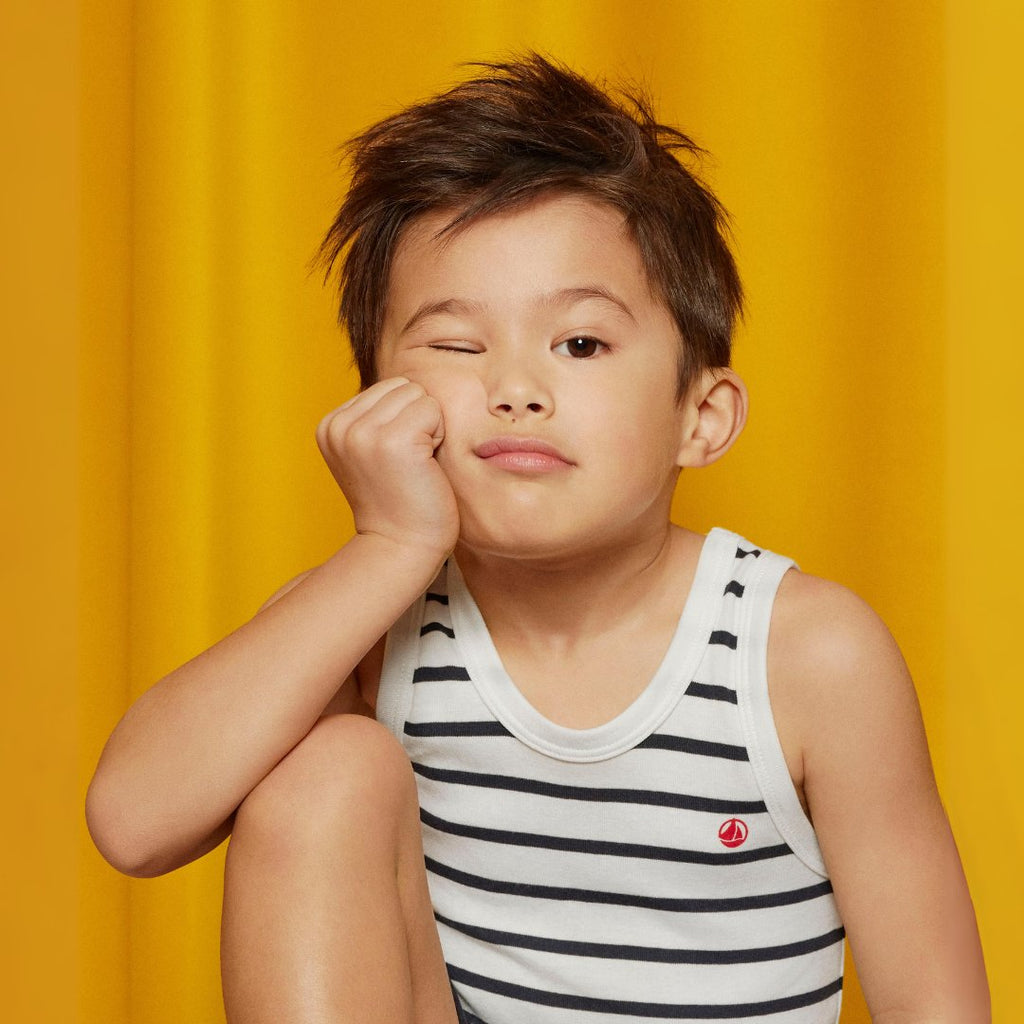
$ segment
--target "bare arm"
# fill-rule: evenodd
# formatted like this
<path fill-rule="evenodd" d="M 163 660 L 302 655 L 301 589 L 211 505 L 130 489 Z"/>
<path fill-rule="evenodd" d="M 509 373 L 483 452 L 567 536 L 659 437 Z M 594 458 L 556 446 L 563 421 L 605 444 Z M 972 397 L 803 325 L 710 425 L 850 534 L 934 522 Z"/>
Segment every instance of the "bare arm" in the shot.
<path fill-rule="evenodd" d="M 866 605 L 845 589 L 798 573 L 789 573 L 780 592 L 769 655 L 772 700 L 783 741 L 821 844 L 872 1018 L 879 1024 L 911 1024 L 917 1022 L 970 1024 L 990 1021 L 987 983 L 974 913 L 955 843 L 936 788 L 915 691 L 901 655 L 886 628 Z"/>
<path fill-rule="evenodd" d="M 325 564 L 305 575 L 236 631 L 156 684 L 133 705 L 114 731 L 102 755 L 87 798 L 87 820 L 98 848 L 117 868 L 135 875 L 160 874 L 195 859 L 227 835 L 235 809 L 264 776 L 302 739 L 325 711 L 365 710 L 355 679 L 358 664 L 434 576 L 456 539 L 457 518 L 451 489 L 432 455 L 443 431 L 437 406 L 417 385 L 387 380 L 324 419 L 318 435 L 323 452 L 355 510 L 358 534 Z"/>

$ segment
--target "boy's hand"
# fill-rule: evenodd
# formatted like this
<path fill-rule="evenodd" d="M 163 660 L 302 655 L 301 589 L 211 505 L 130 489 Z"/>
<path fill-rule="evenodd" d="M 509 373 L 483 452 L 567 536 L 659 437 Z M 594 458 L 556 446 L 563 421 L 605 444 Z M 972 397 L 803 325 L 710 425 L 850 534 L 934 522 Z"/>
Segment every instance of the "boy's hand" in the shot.
<path fill-rule="evenodd" d="M 405 547 L 412 546 L 445 557 L 455 546 L 460 525 L 454 491 L 434 455 L 444 438 L 444 424 L 440 406 L 420 385 L 398 376 L 377 383 L 325 416 L 317 430 L 317 441 L 324 458 L 352 508 L 358 534 L 378 535 Z"/>

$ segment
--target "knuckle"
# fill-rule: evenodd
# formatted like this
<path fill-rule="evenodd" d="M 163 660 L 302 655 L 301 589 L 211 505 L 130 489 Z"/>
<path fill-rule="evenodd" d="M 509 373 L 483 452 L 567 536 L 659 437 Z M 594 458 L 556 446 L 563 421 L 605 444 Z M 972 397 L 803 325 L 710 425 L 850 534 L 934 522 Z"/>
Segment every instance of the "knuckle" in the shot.
<path fill-rule="evenodd" d="M 351 417 L 346 404 L 330 411 L 320 421 L 316 429 L 316 435 L 319 442 L 333 440 L 340 436 L 343 436 Z"/>
<path fill-rule="evenodd" d="M 347 447 L 364 448 L 369 445 L 377 432 L 375 427 L 364 420 L 357 420 L 349 425 L 335 437 L 339 447 L 344 443 Z"/>
<path fill-rule="evenodd" d="M 333 418 L 337 415 L 337 410 L 333 410 L 322 417 L 315 429 L 315 434 L 318 439 L 325 437 Z"/>
<path fill-rule="evenodd" d="M 345 424 L 341 422 L 336 417 L 328 426 L 325 432 L 325 442 L 326 450 L 336 454 L 344 447 L 348 429 Z"/>

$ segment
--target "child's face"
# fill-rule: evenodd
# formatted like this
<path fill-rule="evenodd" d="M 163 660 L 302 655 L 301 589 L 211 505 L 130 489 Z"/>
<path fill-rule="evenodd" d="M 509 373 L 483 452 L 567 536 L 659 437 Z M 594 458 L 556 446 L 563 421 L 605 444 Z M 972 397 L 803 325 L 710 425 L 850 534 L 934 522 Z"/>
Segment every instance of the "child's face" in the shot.
<path fill-rule="evenodd" d="M 639 255 L 618 211 L 581 197 L 561 196 L 539 201 L 515 212 L 487 218 L 437 242 L 432 236 L 450 220 L 449 213 L 431 213 L 412 224 L 396 251 L 378 359 L 379 378 L 402 375 L 420 383 L 441 404 L 446 436 L 436 455 L 452 484 L 460 509 L 460 544 L 482 552 L 529 558 L 574 556 L 664 535 L 682 440 L 692 415 L 686 402 L 676 401 L 679 333 L 664 304 L 652 294 Z"/>

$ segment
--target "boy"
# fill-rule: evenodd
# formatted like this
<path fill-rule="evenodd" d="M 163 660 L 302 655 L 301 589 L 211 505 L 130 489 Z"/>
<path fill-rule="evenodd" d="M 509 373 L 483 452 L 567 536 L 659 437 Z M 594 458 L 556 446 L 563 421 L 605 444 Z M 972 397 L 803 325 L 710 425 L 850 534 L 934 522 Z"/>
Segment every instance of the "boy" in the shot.
<path fill-rule="evenodd" d="M 988 1015 L 984 972 L 970 900 L 933 780 L 914 692 L 889 633 L 853 595 L 722 529 L 703 538 L 668 522 L 679 470 L 706 465 L 725 454 L 745 423 L 746 394 L 728 359 L 741 291 L 716 200 L 672 155 L 695 150 L 687 137 L 658 125 L 642 105 L 627 109 L 567 70 L 536 57 L 503 66 L 377 125 L 355 141 L 353 186 L 324 245 L 329 266 L 341 259 L 342 309 L 365 389 L 320 423 L 319 447 L 353 510 L 358 534 L 333 557 L 280 591 L 251 622 L 160 682 L 130 710 L 108 743 L 89 794 L 88 817 L 98 846 L 119 869 L 147 876 L 187 863 L 232 834 L 225 887 L 222 971 L 230 1022 L 411 1021 L 423 1024 L 717 1019 L 822 1022 L 838 1018 L 844 934 L 849 937 L 875 1021 L 984 1021 Z"/>

